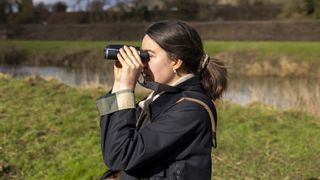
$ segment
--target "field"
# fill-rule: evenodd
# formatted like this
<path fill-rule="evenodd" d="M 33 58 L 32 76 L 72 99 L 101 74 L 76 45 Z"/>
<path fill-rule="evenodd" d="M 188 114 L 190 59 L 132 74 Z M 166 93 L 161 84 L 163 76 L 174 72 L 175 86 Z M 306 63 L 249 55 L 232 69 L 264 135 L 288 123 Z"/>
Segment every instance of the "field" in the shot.
<path fill-rule="evenodd" d="M 69 87 L 52 80 L 44 80 L 36 77 L 22 78 L 15 78 L 0 74 L 0 179 L 97 179 L 106 169 L 102 161 L 99 138 L 99 118 L 95 103 L 96 98 L 109 90 L 105 88 L 77 88 Z M 255 103 L 244 107 L 222 101 L 217 103 L 219 113 L 218 134 L 218 148 L 213 151 L 213 179 L 320 179 L 320 121 L 318 117 L 294 111 L 278 111 L 267 106 Z M 144 95 L 139 94 L 138 100 Z"/>

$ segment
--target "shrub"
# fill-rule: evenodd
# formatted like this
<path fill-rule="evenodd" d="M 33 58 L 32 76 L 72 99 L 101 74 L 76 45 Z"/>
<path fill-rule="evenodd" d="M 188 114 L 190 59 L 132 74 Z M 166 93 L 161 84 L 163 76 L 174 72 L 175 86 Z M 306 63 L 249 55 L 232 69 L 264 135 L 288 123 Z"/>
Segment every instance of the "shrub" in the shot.
<path fill-rule="evenodd" d="M 313 17 L 318 19 L 319 17 L 320 19 L 320 1 L 318 0 L 304 0 L 305 9 L 305 13 L 310 16 L 314 16 Z"/>

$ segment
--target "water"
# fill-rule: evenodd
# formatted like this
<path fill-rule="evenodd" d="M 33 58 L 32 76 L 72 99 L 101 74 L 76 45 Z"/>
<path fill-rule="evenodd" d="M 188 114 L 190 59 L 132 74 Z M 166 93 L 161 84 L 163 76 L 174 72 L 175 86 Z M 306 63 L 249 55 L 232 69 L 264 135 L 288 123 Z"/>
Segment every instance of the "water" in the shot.
<path fill-rule="evenodd" d="M 90 84 L 94 83 L 103 84 L 111 84 L 113 79 L 113 74 L 103 70 L 104 69 L 89 69 L 86 67 L 76 68 L 54 67 L 50 66 L 46 67 L 26 66 L 20 66 L 14 67 L 1 65 L 0 68 L 0 72 L 10 74 L 14 76 L 19 76 L 34 75 L 36 74 L 43 78 L 54 78 L 67 85 L 72 86 L 81 86 Z"/>
<path fill-rule="evenodd" d="M 319 115 L 320 113 L 320 78 L 292 78 L 270 77 L 260 77 L 238 76 L 231 76 L 228 90 L 225 94 L 224 98 L 233 102 L 244 105 L 254 102 L 260 102 L 281 109 L 295 109 L 313 113 Z M 23 66 L 16 67 L 0 66 L 0 72 L 4 73 L 8 73 L 16 76 L 37 74 L 44 78 L 48 77 L 55 78 L 64 83 L 71 86 L 80 86 L 94 84 L 104 84 L 111 85 L 113 78 L 112 72 L 107 72 L 111 70 L 99 69 L 88 69 L 87 67 L 75 68 L 71 69 L 62 67 L 45 67 Z"/>

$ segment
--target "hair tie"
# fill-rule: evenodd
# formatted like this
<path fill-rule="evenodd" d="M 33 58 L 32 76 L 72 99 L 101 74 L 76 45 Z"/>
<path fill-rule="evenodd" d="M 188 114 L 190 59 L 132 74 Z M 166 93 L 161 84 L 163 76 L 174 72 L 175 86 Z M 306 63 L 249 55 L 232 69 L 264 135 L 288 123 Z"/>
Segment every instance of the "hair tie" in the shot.
<path fill-rule="evenodd" d="M 209 58 L 210 59 L 208 55 L 208 54 L 205 53 L 202 58 L 201 61 L 201 70 L 202 70 L 206 68 L 209 62 Z"/>

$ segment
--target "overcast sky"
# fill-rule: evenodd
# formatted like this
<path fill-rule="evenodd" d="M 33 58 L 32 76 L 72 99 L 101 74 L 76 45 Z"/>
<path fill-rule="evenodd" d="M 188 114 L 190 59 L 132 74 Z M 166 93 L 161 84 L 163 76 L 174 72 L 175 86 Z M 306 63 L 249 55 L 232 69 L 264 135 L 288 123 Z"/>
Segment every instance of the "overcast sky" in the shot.
<path fill-rule="evenodd" d="M 33 3 L 36 4 L 40 2 L 44 2 L 46 4 L 52 4 L 59 1 L 64 2 L 66 2 L 68 4 L 73 4 L 77 1 L 75 0 L 63 0 L 65 1 L 59 0 L 33 0 Z"/>
<path fill-rule="evenodd" d="M 42 2 L 46 4 L 53 4 L 60 1 L 61 2 L 65 2 L 68 6 L 68 11 L 71 11 L 74 7 L 75 9 L 75 4 L 76 0 L 33 0 L 34 5 L 35 4 L 39 4 L 38 3 Z M 84 8 L 85 7 L 84 3 L 82 6 L 81 4 L 81 8 Z"/>
<path fill-rule="evenodd" d="M 36 4 L 42 2 L 46 4 L 53 4 L 60 1 L 61 2 L 65 2 L 68 6 L 68 11 L 72 11 L 75 8 L 80 8 L 76 6 L 76 1 L 78 0 L 33 0 L 33 3 Z M 87 0 L 82 0 L 81 9 L 84 10 L 87 5 Z M 112 2 L 113 4 L 118 0 L 113 0 L 111 1 L 109 0 L 109 2 Z M 108 7 L 103 7 L 106 8 Z M 88 0 L 90 1 L 92 0 Z"/>

